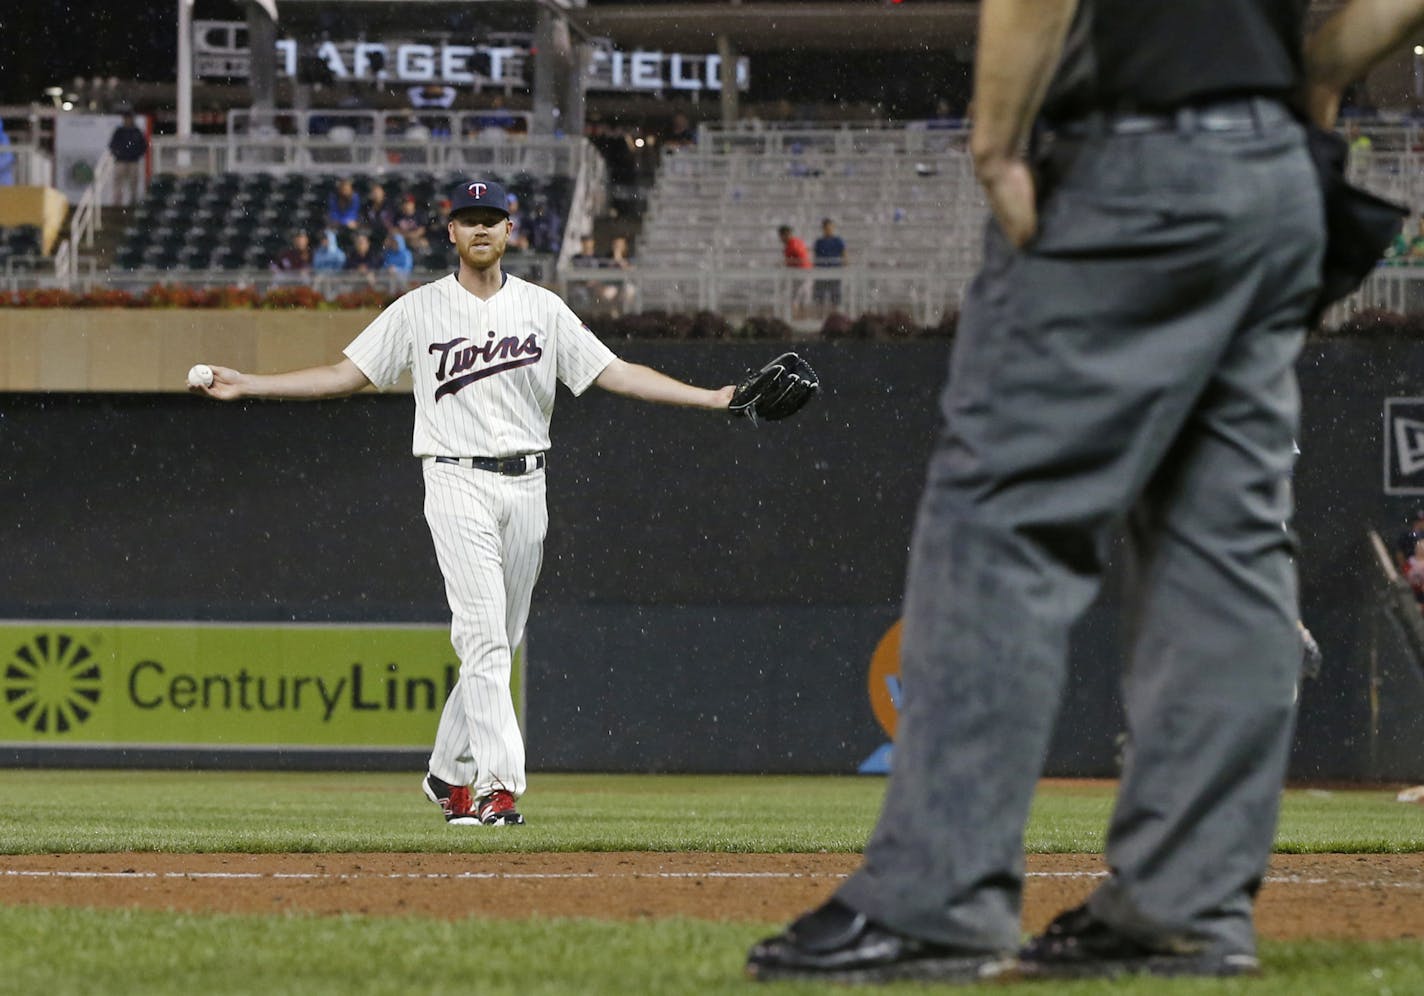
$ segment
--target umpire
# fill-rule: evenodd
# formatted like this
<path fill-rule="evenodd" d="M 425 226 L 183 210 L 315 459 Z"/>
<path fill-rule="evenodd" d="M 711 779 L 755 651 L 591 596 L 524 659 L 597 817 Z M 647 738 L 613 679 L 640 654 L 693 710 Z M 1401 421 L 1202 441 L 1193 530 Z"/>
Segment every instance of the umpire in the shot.
<path fill-rule="evenodd" d="M 1050 978 L 1134 973 L 1222 976 L 1256 971 L 1253 901 L 1267 867 L 1293 728 L 1300 650 L 1292 548 L 1290 479 L 1299 402 L 1293 367 L 1319 285 L 1324 239 L 1321 193 L 1300 125 L 1289 108 L 1307 83 L 1302 41 L 1307 0 L 983 0 L 977 57 L 973 157 L 992 210 L 981 271 L 967 293 L 914 536 L 905 595 L 902 663 L 904 702 L 889 789 L 861 868 L 824 904 L 752 949 L 747 969 L 756 978 L 804 977 L 853 982 L 911 978 L 966 981 L 1006 971 Z M 1125 520 L 1134 543 L 1133 647 L 1124 692 L 1130 743 L 1105 853 L 1110 873 L 1082 907 L 1065 912 L 1019 953 L 1023 831 L 1064 686 L 1069 630 L 1099 590 L 1108 534 Z M 1339 51 L 1335 75 L 1360 73 L 1376 53 Z"/>

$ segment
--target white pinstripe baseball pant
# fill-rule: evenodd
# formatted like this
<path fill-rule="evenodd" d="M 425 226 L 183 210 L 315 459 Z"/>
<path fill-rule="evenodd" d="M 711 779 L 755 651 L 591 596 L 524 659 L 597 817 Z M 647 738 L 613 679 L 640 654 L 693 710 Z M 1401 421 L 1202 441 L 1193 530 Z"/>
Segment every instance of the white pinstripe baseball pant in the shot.
<path fill-rule="evenodd" d="M 452 614 L 451 642 L 461 662 L 458 681 L 443 709 L 430 762 L 430 772 L 452 785 L 470 785 L 477 798 L 501 787 L 519 797 L 526 789 L 525 752 L 510 691 L 512 654 L 523 638 L 533 590 L 540 569 L 547 522 L 544 470 L 513 476 L 436 462 L 428 457 L 423 462 L 426 491 L 425 509 Z"/>

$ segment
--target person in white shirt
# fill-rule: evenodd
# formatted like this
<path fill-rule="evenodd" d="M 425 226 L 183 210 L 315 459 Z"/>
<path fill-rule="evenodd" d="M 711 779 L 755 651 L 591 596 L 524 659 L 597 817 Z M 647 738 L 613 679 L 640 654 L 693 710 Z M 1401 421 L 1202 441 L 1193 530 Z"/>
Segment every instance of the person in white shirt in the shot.
<path fill-rule="evenodd" d="M 513 825 L 525 822 L 515 803 L 526 789 L 525 752 L 509 687 L 513 653 L 522 641 L 547 529 L 544 470 L 557 380 L 579 396 L 591 385 L 640 400 L 726 412 L 735 388 L 701 389 L 615 356 L 555 293 L 502 272 L 501 261 L 513 230 L 504 190 L 497 182 L 475 179 L 453 188 L 448 234 L 460 257 L 459 271 L 408 292 L 383 311 L 346 349 L 336 364 L 262 376 L 212 364 L 213 384 L 191 389 L 222 401 L 257 397 L 305 399 L 342 397 L 372 385 L 387 390 L 409 369 L 416 403 L 412 453 L 422 460 L 426 490 L 425 509 L 452 612 L 452 643 L 461 663 L 458 681 L 445 705 L 422 789 L 453 825 Z"/>

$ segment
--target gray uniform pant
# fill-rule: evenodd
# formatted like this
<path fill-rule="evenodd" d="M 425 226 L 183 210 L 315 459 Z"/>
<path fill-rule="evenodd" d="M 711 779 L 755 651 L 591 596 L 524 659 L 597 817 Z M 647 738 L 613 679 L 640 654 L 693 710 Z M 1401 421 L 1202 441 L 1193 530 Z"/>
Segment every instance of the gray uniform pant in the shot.
<path fill-rule="evenodd" d="M 1130 744 L 1106 850 L 1111 875 L 1089 900 L 1096 917 L 1143 940 L 1195 933 L 1224 951 L 1253 951 L 1252 901 L 1268 862 L 1292 732 L 1300 649 L 1289 521 L 1298 396 L 1293 367 L 1318 275 L 1323 241 L 1320 198 L 1300 130 L 1275 105 L 1256 102 L 1257 125 L 1238 131 L 1181 130 L 1058 141 L 1042 155 L 1041 232 L 1028 249 L 1015 252 L 991 222 L 983 267 L 965 300 L 943 407 L 946 423 L 933 453 L 913 539 L 905 599 L 902 656 L 903 706 L 886 800 L 860 870 L 841 889 L 839 898 L 894 930 L 943 943 L 1003 951 L 1018 944 L 1023 869 L 1022 834 L 1060 702 L 1070 627 L 1098 592 L 1106 540 L 1125 520 L 1135 541 L 1131 659 L 1123 688 Z"/>

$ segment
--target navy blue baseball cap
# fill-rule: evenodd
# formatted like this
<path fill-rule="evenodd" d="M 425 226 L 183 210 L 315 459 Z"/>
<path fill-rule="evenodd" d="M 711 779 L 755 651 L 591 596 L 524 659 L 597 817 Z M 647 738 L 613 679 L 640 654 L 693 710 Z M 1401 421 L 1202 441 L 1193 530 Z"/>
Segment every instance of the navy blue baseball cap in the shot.
<path fill-rule="evenodd" d="M 499 182 L 480 180 L 467 180 L 455 185 L 449 192 L 450 204 L 450 212 L 452 216 L 462 210 L 474 208 L 485 208 L 497 210 L 508 216 L 507 192 Z"/>

